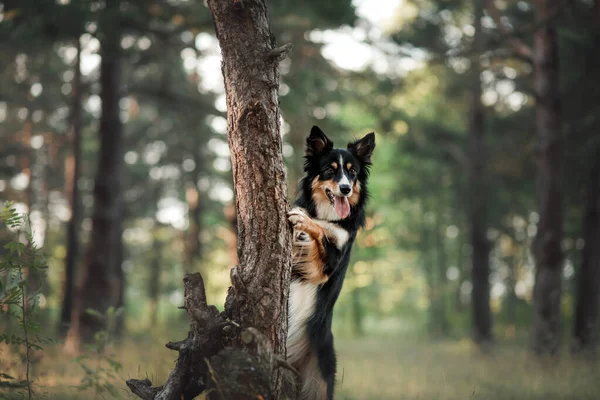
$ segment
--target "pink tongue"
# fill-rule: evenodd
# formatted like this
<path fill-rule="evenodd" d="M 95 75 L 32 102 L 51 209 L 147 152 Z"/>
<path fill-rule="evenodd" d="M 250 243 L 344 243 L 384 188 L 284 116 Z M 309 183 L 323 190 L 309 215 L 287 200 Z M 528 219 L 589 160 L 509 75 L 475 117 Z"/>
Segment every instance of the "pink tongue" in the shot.
<path fill-rule="evenodd" d="M 342 197 L 334 196 L 334 205 L 336 212 L 340 218 L 344 219 L 349 215 L 350 211 L 350 206 L 347 197 Z"/>

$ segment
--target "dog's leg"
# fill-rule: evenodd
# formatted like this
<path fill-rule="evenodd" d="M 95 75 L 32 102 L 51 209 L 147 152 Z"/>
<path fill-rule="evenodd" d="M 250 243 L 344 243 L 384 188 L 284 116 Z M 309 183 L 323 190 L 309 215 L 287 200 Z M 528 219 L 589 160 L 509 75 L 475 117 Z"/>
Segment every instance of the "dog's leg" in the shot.
<path fill-rule="evenodd" d="M 336 268 L 342 255 L 341 251 L 349 240 L 349 235 L 346 230 L 333 223 L 312 219 L 302 208 L 294 208 L 288 213 L 289 219 L 294 225 L 293 261 L 294 271 L 311 283 L 318 284 L 326 282 L 329 276 Z"/>
<path fill-rule="evenodd" d="M 330 222 L 313 219 L 309 216 L 307 212 L 301 208 L 297 207 L 289 211 L 289 219 L 294 225 L 294 229 L 305 232 L 311 236 L 314 240 L 321 240 L 325 238 L 339 250 L 346 244 L 349 238 L 348 232 L 335 224 Z"/>
<path fill-rule="evenodd" d="M 294 209 L 289 212 L 289 219 L 294 226 L 293 259 L 294 272 L 310 283 L 315 284 L 321 284 L 327 281 L 328 277 L 325 273 L 325 265 L 327 258 L 327 252 L 324 245 L 325 231 L 318 224 L 300 209 Z"/>

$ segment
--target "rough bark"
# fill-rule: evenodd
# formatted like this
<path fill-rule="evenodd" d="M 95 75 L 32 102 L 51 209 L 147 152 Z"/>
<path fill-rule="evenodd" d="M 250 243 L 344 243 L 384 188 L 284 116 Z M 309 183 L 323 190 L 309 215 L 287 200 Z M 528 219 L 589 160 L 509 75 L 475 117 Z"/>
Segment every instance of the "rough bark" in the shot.
<path fill-rule="evenodd" d="M 288 286 L 290 271 L 291 237 L 286 215 L 287 207 L 287 189 L 285 171 L 281 150 L 280 115 L 277 93 L 279 85 L 278 62 L 288 47 L 275 48 L 275 42 L 269 28 L 266 6 L 263 0 L 239 1 L 208 1 L 213 16 L 223 58 L 222 68 L 225 82 L 228 115 L 229 141 L 236 198 L 239 266 L 232 271 L 233 297 L 238 304 L 242 328 L 254 327 L 268 338 L 276 354 L 285 355 Z M 281 385 L 280 376 L 274 376 L 275 388 Z"/>
<path fill-rule="evenodd" d="M 493 340 L 492 328 L 492 322 L 490 306 L 489 262 L 490 244 L 487 238 L 487 208 L 486 167 L 485 124 L 484 108 L 481 99 L 482 92 L 481 83 L 481 67 L 478 59 L 472 63 L 471 113 L 470 113 L 468 138 L 470 163 L 469 168 L 469 226 L 470 242 L 472 247 L 471 270 L 473 288 L 472 295 L 473 340 L 481 346 L 485 346 Z M 484 12 L 484 0 L 475 0 L 475 12 L 474 25 L 475 29 L 474 46 L 477 52 L 483 51 L 483 34 L 481 22 Z"/>
<path fill-rule="evenodd" d="M 536 132 L 538 144 L 537 155 L 537 191 L 540 218 L 536 237 L 533 244 L 536 272 L 533 298 L 534 310 L 532 348 L 536 354 L 557 354 L 560 343 L 560 331 L 561 275 L 563 263 L 563 253 L 561 247 L 563 232 L 562 171 L 561 110 L 560 104 L 557 30 L 554 22 L 549 17 L 556 5 L 554 0 L 541 0 L 536 3 L 536 22 L 547 21 L 534 35 L 533 65 L 534 69 L 534 89 L 536 97 Z"/>
<path fill-rule="evenodd" d="M 280 118 L 277 94 L 279 83 L 277 64 L 289 47 L 274 48 L 274 41 L 269 31 L 266 9 L 263 0 L 225 1 L 210 0 L 208 4 L 213 16 L 222 53 L 228 114 L 229 141 L 236 198 L 239 264 L 231 270 L 232 286 L 229 290 L 224 312 L 219 314 L 215 307 L 206 305 L 203 280 L 199 274 L 188 274 L 185 279 L 185 307 L 191 319 L 191 329 L 186 340 L 166 346 L 179 351 L 178 361 L 164 386 L 152 389 L 150 381 L 129 380 L 127 384 L 133 392 L 143 399 L 191 399 L 207 389 L 208 399 L 283 399 L 284 371 L 278 366 L 284 366 L 287 319 L 287 302 L 290 275 L 291 231 L 287 221 L 287 189 L 281 149 Z"/>
<path fill-rule="evenodd" d="M 101 43 L 102 55 L 100 74 L 102 109 L 99 134 L 100 141 L 99 158 L 94 190 L 94 211 L 92 219 L 92 227 L 91 238 L 85 262 L 82 266 L 81 281 L 77 290 L 71 325 L 66 344 L 67 350 L 77 351 L 82 342 L 92 341 L 95 332 L 104 328 L 104 322 L 85 311 L 91 308 L 103 314 L 110 306 L 118 307 L 120 295 L 120 259 L 122 206 L 121 205 L 121 179 L 123 167 L 123 139 L 119 105 L 120 95 L 120 75 L 121 71 L 119 50 L 120 36 L 114 27 L 103 26 Z M 117 13 L 119 1 L 107 1 L 107 12 Z"/>
<path fill-rule="evenodd" d="M 80 206 L 78 184 L 80 173 L 82 113 L 81 90 L 81 74 L 80 65 L 81 47 L 78 39 L 76 42 L 77 54 L 74 72 L 72 94 L 71 119 L 71 130 L 68 138 L 70 147 L 70 151 L 65 160 L 65 193 L 69 201 L 71 214 L 67 227 L 67 252 L 65 260 L 64 282 L 60 326 L 59 331 L 61 336 L 65 336 L 69 328 L 73 306 L 75 286 L 75 274 L 79 251 L 79 243 L 78 226 L 80 219 Z"/>
<path fill-rule="evenodd" d="M 576 302 L 573 345 L 572 350 L 576 353 L 580 352 L 591 354 L 595 354 L 597 350 L 600 318 L 600 189 L 600 162 L 596 161 L 589 178 L 586 206 L 583 222 L 584 247 L 582 257 L 582 262 L 577 281 Z"/>

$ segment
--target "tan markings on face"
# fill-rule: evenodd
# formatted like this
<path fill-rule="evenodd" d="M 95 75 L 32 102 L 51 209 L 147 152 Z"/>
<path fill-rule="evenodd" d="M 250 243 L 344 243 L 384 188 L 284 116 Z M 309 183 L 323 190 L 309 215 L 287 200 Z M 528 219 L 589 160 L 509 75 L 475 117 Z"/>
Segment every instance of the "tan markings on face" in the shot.
<path fill-rule="evenodd" d="M 349 198 L 348 200 L 351 206 L 355 206 L 358 202 L 360 197 L 361 185 L 360 181 L 357 180 L 354 184 L 353 186 L 353 190 L 352 194 Z"/>
<path fill-rule="evenodd" d="M 332 162 L 330 165 L 332 168 L 337 170 L 338 166 L 339 165 L 335 162 Z"/>
<path fill-rule="evenodd" d="M 352 167 L 352 163 L 347 163 L 346 166 L 347 170 L 350 170 Z"/>
<path fill-rule="evenodd" d="M 318 177 L 315 177 L 312 183 L 312 197 L 314 202 L 318 204 L 330 204 L 330 200 L 326 194 L 326 190 L 328 189 L 333 192 L 336 192 L 335 187 L 335 183 L 331 180 L 324 181 L 320 181 Z"/>

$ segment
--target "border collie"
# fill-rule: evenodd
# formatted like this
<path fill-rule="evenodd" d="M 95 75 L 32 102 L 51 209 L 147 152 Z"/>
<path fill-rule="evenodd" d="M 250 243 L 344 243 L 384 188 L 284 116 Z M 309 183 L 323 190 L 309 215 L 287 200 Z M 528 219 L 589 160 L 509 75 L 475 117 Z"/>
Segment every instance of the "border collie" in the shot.
<path fill-rule="evenodd" d="M 294 225 L 293 266 L 289 300 L 289 319 L 287 343 L 288 362 L 300 373 L 300 399 L 332 400 L 336 369 L 336 359 L 331 329 L 333 308 L 340 293 L 350 258 L 351 249 L 358 230 L 365 225 L 365 207 L 368 196 L 367 185 L 372 153 L 375 147 L 375 137 L 373 132 L 359 140 L 349 143 L 346 149 L 334 149 L 332 143 L 318 126 L 314 126 L 307 139 L 304 172 L 295 206 L 289 213 L 289 220 Z"/>

